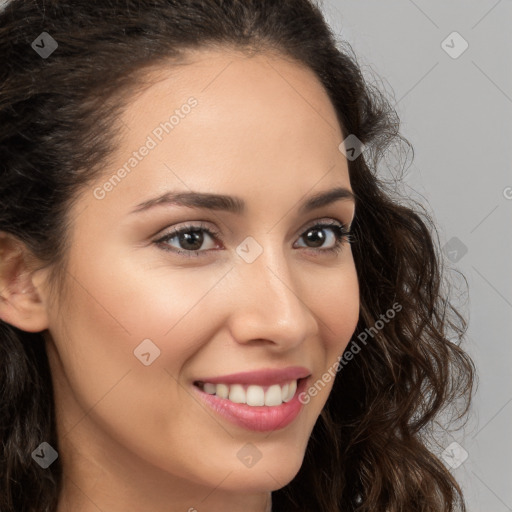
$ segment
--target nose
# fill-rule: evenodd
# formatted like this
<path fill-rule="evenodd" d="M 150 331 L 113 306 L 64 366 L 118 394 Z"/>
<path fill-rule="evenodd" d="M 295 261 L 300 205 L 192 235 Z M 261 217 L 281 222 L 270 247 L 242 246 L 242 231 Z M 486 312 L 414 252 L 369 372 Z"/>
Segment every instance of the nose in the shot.
<path fill-rule="evenodd" d="M 283 254 L 276 250 L 265 250 L 253 263 L 238 262 L 235 277 L 236 285 L 233 291 L 236 305 L 232 307 L 230 319 L 230 330 L 234 339 L 240 344 L 265 344 L 277 352 L 284 352 L 302 344 L 305 340 L 318 334 L 318 320 L 315 315 L 315 304 L 308 303 L 308 296 L 318 298 L 318 294 L 307 294 L 312 286 L 316 286 L 309 276 L 302 274 L 298 266 L 291 269 Z"/>

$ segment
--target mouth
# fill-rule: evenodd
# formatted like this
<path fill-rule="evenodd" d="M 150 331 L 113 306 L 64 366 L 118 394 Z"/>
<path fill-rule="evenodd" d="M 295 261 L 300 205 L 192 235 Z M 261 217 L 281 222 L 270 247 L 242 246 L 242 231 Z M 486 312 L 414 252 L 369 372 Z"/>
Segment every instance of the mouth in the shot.
<path fill-rule="evenodd" d="M 267 385 L 263 385 L 232 382 L 228 383 L 222 382 L 194 381 L 192 388 L 201 402 L 214 412 L 220 419 L 226 420 L 235 425 L 251 431 L 267 432 L 283 429 L 294 421 L 305 406 L 299 399 L 300 393 L 304 391 L 310 376 Z"/>
<path fill-rule="evenodd" d="M 222 383 L 214 383 L 198 381 L 193 382 L 195 386 L 206 394 L 213 395 L 237 404 L 245 404 L 252 407 L 266 406 L 270 407 L 274 406 L 278 406 L 288 402 L 294 397 L 298 386 L 298 382 L 305 379 L 294 379 L 282 384 L 273 384 L 269 386 L 252 385 L 237 383 L 232 384 Z"/>

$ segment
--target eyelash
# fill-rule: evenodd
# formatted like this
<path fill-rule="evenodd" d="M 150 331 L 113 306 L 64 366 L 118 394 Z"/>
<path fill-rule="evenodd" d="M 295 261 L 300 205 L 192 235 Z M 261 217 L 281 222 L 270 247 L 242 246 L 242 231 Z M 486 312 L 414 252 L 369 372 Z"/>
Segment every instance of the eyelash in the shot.
<path fill-rule="evenodd" d="M 171 247 L 165 243 L 182 234 L 191 232 L 204 231 L 213 239 L 222 241 L 218 232 L 206 227 L 201 224 L 197 225 L 190 224 L 166 234 L 154 242 L 156 244 L 164 250 L 182 255 L 186 257 L 200 257 L 211 250 L 184 250 Z M 315 229 L 330 229 L 334 232 L 336 239 L 334 247 L 326 249 L 316 249 L 322 253 L 330 253 L 337 254 L 342 250 L 343 238 L 348 244 L 354 241 L 352 237 L 352 231 L 348 229 L 346 225 L 337 221 L 331 222 L 325 222 L 314 224 L 308 227 L 301 236 L 302 237 L 309 231 Z M 315 251 L 315 248 L 305 248 Z"/>

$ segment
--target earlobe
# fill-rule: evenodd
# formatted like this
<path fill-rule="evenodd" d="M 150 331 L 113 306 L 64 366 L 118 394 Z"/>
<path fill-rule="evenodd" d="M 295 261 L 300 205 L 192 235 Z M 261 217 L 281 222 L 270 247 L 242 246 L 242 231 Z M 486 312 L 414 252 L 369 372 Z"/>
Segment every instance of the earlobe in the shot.
<path fill-rule="evenodd" d="M 14 237 L 4 232 L 0 232 L 0 319 L 5 322 L 27 332 L 39 332 L 48 328 L 48 319 L 41 287 L 34 284 L 34 270 L 29 263 L 32 259 L 25 245 Z"/>

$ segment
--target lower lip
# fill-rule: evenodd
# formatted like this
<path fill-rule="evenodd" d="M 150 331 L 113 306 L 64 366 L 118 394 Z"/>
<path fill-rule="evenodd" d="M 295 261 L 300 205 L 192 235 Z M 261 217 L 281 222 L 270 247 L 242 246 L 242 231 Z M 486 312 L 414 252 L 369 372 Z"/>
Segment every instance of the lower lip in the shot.
<path fill-rule="evenodd" d="M 299 400 L 299 396 L 306 386 L 307 379 L 300 379 L 297 384 L 297 389 L 293 398 L 288 402 L 284 402 L 278 406 L 250 406 L 246 404 L 239 404 L 204 392 L 196 386 L 192 386 L 203 402 L 211 408 L 217 413 L 238 426 L 255 431 L 272 431 L 284 428 L 294 421 L 302 409 L 303 405 Z"/>

